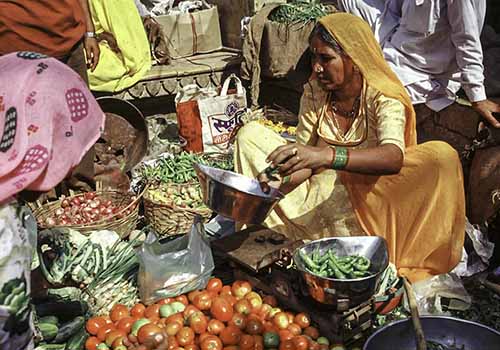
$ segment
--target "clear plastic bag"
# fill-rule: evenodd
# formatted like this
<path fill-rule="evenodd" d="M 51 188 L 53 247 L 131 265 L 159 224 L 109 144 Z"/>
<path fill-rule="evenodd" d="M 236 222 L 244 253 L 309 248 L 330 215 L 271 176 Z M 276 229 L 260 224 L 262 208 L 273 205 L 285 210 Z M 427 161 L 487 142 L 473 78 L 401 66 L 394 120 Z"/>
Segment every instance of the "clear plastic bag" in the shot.
<path fill-rule="evenodd" d="M 203 225 L 200 218 L 196 217 L 190 233 L 162 244 L 154 232 L 149 233 L 144 243 L 139 247 L 137 252 L 140 264 L 138 278 L 140 298 L 145 304 L 150 304 L 160 299 L 179 295 L 194 290 L 203 288 L 208 281 L 214 268 L 214 263 L 210 246 L 208 241 L 205 237 Z"/>

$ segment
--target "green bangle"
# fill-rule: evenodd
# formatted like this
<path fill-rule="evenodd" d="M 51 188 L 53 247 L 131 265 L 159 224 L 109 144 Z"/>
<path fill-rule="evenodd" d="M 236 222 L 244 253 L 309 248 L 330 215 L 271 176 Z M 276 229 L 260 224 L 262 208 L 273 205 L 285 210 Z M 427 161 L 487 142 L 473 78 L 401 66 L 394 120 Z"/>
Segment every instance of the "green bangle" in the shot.
<path fill-rule="evenodd" d="M 336 147 L 334 148 L 335 154 L 332 166 L 332 168 L 336 170 L 341 170 L 345 168 L 348 162 L 349 157 L 348 150 L 347 148 L 343 147 Z"/>

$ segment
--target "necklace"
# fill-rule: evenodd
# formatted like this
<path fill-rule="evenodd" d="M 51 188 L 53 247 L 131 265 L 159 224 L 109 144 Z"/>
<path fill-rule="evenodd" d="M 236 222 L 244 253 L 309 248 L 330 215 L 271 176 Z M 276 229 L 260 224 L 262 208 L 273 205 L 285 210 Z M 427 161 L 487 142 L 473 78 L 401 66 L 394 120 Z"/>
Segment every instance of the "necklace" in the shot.
<path fill-rule="evenodd" d="M 336 105 L 336 101 L 332 99 L 331 103 L 332 109 L 335 114 L 339 114 L 343 115 L 348 118 L 354 118 L 356 115 L 358 111 L 360 104 L 360 95 L 358 95 L 355 100 L 351 111 L 345 111 Z"/>

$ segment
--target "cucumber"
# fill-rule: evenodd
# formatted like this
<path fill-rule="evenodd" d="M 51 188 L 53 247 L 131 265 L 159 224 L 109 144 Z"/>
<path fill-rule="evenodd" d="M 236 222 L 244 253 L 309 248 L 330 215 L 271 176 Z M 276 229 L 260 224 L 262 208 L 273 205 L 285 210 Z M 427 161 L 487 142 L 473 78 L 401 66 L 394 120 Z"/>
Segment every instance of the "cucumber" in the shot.
<path fill-rule="evenodd" d="M 43 344 L 38 346 L 33 350 L 65 350 L 66 348 L 66 344 Z"/>
<path fill-rule="evenodd" d="M 53 340 L 57 335 L 59 330 L 57 326 L 57 325 L 50 323 L 39 323 L 38 325 L 38 329 L 39 329 L 42 335 L 44 341 L 49 342 Z"/>
<path fill-rule="evenodd" d="M 70 338 L 66 344 L 66 349 L 71 350 L 83 350 L 84 348 L 85 343 L 88 337 L 88 334 L 84 328 L 83 328 L 75 334 Z"/>
<path fill-rule="evenodd" d="M 46 316 L 39 318 L 38 323 L 49 323 L 57 326 L 59 323 L 59 321 L 57 317 L 53 315 L 50 315 Z"/>
<path fill-rule="evenodd" d="M 62 325 L 59 329 L 57 336 L 54 338 L 53 343 L 61 343 L 65 342 L 72 336 L 79 331 L 84 328 L 85 321 L 85 317 L 79 316 L 73 320 Z"/>

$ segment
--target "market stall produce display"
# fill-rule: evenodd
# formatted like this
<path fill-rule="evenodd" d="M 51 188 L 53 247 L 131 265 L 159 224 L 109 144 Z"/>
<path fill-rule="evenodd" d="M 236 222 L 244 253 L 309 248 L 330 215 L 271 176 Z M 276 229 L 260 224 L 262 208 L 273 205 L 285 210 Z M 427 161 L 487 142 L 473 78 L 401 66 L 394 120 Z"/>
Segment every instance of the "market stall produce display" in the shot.
<path fill-rule="evenodd" d="M 172 350 L 181 348 L 192 350 L 251 350 L 275 349 L 288 350 L 329 350 L 329 341 L 320 335 L 317 329 L 311 325 L 311 321 L 308 315 L 304 313 L 295 314 L 279 309 L 273 296 L 262 296 L 253 290 L 249 282 L 239 280 L 230 285 L 223 285 L 219 278 L 211 278 L 204 290 L 193 291 L 187 294 L 165 299 L 150 305 L 136 304 L 131 308 L 118 304 L 114 306 L 107 317 L 94 317 L 87 321 L 86 328 L 90 336 L 86 341 L 85 350 L 103 349 L 128 350 L 146 349 L 146 344 L 160 350 L 165 349 Z"/>

